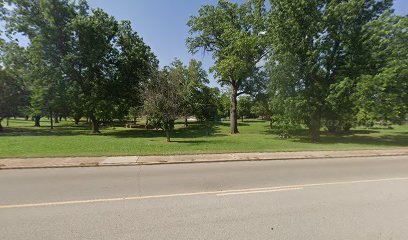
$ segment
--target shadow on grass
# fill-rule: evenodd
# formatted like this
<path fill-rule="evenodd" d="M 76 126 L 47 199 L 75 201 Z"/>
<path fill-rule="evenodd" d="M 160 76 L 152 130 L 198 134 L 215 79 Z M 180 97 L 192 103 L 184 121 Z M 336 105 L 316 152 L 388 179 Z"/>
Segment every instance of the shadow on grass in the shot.
<path fill-rule="evenodd" d="M 52 130 L 48 127 L 8 127 L 4 128 L 4 131 L 0 136 L 70 136 L 85 135 L 89 135 L 86 133 L 90 133 L 90 130 L 88 128 L 76 127 L 59 126 L 55 126 L 53 130 Z"/>
<path fill-rule="evenodd" d="M 199 144 L 205 142 L 203 141 L 199 141 L 183 140 L 173 140 L 173 138 L 170 142 L 170 143 L 174 143 L 187 144 Z"/>
<path fill-rule="evenodd" d="M 173 131 L 171 135 L 172 138 L 196 138 L 210 136 L 208 137 L 215 136 L 222 136 L 226 135 L 221 133 L 221 129 L 218 123 L 211 123 L 209 127 L 207 127 L 201 123 L 189 123 L 189 127 L 181 127 L 179 124 L 178 128 Z M 150 138 L 165 137 L 165 134 L 163 130 L 149 129 L 150 130 L 142 129 L 131 129 L 127 130 L 114 131 L 106 132 L 102 132 L 101 136 L 111 136 L 119 138 Z"/>
<path fill-rule="evenodd" d="M 330 144 L 355 144 L 368 145 L 387 146 L 404 147 L 408 147 L 408 136 L 404 135 L 396 134 L 391 135 L 375 136 L 362 136 L 358 135 L 340 136 L 321 136 L 321 142 L 315 144 L 325 145 Z M 301 138 L 299 139 L 293 141 L 295 142 L 310 143 L 310 139 L 306 138 Z"/>
<path fill-rule="evenodd" d="M 372 128 L 368 129 L 356 129 L 341 133 L 335 134 L 330 133 L 326 131 L 321 131 L 321 141 L 313 144 L 325 145 L 334 144 L 351 144 L 364 145 L 385 146 L 404 147 L 408 147 L 408 132 L 390 132 L 388 133 L 385 131 L 393 129 L 383 128 Z M 310 140 L 309 133 L 308 129 L 297 129 L 292 132 L 292 136 L 289 140 L 293 142 L 306 143 L 312 144 Z M 271 129 L 268 125 L 263 133 L 276 135 L 278 139 L 278 131 L 275 129 Z"/>

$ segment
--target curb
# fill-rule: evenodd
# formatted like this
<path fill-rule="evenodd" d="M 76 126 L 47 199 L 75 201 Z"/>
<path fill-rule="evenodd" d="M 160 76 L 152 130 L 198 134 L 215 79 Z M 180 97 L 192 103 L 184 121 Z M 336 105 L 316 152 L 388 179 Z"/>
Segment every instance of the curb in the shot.
<path fill-rule="evenodd" d="M 408 156 L 408 153 L 391 153 L 389 154 L 373 154 L 359 155 L 333 156 L 314 156 L 292 157 L 287 157 L 267 158 L 263 159 L 259 158 L 227 159 L 201 160 L 179 161 L 165 161 L 139 162 L 117 163 L 83 163 L 75 164 L 59 165 L 37 166 L 24 166 L 8 167 L 0 164 L 0 170 L 7 170 L 30 169 L 38 169 L 61 168 L 77 168 L 100 167 L 108 167 L 141 166 L 161 165 L 180 164 L 213 163 L 240 162 L 249 162 L 272 161 L 299 160 L 324 159 L 346 158 L 359 157 L 375 157 L 398 156 Z"/>

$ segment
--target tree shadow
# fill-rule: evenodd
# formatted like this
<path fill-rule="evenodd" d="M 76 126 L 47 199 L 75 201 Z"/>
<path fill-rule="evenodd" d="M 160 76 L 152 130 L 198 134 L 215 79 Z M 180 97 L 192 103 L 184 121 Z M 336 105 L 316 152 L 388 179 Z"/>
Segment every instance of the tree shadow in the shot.
<path fill-rule="evenodd" d="M 313 144 L 327 145 L 332 144 L 351 144 L 364 145 L 385 146 L 404 147 L 408 147 L 408 132 L 383 132 L 379 131 L 381 130 L 385 131 L 393 129 L 385 128 L 372 128 L 368 129 L 353 129 L 347 132 L 343 132 L 335 134 L 330 133 L 327 131 L 321 131 L 321 141 Z M 294 142 L 307 143 L 311 143 L 308 129 L 297 129 L 292 131 L 290 141 Z M 278 136 L 279 132 L 275 129 L 271 129 L 269 126 L 265 126 L 265 130 L 264 133 Z"/>
<path fill-rule="evenodd" d="M 216 123 L 212 123 L 206 127 L 203 123 L 193 122 L 195 123 L 189 123 L 188 127 L 178 126 L 171 134 L 171 138 L 196 138 L 216 136 L 221 136 L 226 135 L 221 132 L 221 127 Z M 102 136 L 111 136 L 119 138 L 158 138 L 165 137 L 165 134 L 163 130 L 151 129 L 138 129 L 134 129 L 105 132 L 102 131 Z"/>
<path fill-rule="evenodd" d="M 53 130 L 48 127 L 8 127 L 4 128 L 4 131 L 0 136 L 68 136 L 87 135 L 90 131 L 89 129 L 85 129 L 80 127 L 76 128 L 63 126 L 55 126 Z"/>
<path fill-rule="evenodd" d="M 315 144 L 323 145 L 336 144 L 357 144 L 366 145 L 385 146 L 408 147 L 408 135 L 404 134 L 393 134 L 378 136 L 366 136 L 358 135 L 352 134 L 354 135 L 341 135 L 343 136 L 323 135 L 321 137 L 321 141 Z M 303 137 L 298 139 L 292 140 L 295 142 L 310 143 L 310 138 Z"/>
<path fill-rule="evenodd" d="M 202 141 L 186 140 L 175 140 L 171 139 L 170 143 L 174 143 L 187 144 L 197 144 L 205 142 L 206 141 Z"/>

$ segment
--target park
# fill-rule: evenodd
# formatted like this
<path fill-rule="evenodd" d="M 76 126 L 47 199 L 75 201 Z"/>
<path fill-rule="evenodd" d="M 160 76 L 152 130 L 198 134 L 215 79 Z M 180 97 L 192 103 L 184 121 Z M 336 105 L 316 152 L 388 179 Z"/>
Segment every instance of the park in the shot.
<path fill-rule="evenodd" d="M 170 154 L 249 151 L 278 151 L 390 147 L 405 147 L 408 105 L 406 28 L 407 18 L 392 12 L 390 3 L 379 1 L 371 5 L 330 5 L 325 9 L 320 4 L 307 6 L 314 10 L 297 18 L 292 14 L 282 14 L 295 11 L 294 6 L 284 1 L 250 1 L 240 4 L 222 0 L 216 5 L 202 5 L 197 15 L 190 16 L 186 23 L 189 31 L 184 43 L 190 54 L 208 53 L 214 62 L 207 70 L 202 61 L 192 58 L 187 63 L 176 57 L 168 65 L 161 64 L 153 50 L 134 29 L 130 21 L 120 21 L 100 8 L 91 8 L 86 1 L 72 2 L 66 1 L 46 2 L 36 5 L 18 1 L 8 1 L 9 7 L 3 6 L 2 19 L 5 24 L 5 37 L 1 40 L 0 101 L 1 157 L 36 156 L 68 156 L 150 154 Z M 122 129 L 133 122 L 146 129 Z M 187 120 L 190 116 L 197 121 L 189 126 Z M 352 9 L 360 9 L 365 12 L 364 16 L 358 14 Z M 170 144 L 160 143 L 162 135 Z M 288 28 L 287 21 L 299 24 Z M 42 9 L 40 15 L 34 13 L 34 9 Z M 355 16 L 346 21 L 344 15 Z M 231 12 L 231 17 L 226 17 L 225 12 Z M 313 14 L 320 17 L 307 18 Z M 348 14 L 337 14 L 349 10 Z"/>
<path fill-rule="evenodd" d="M 384 149 L 408 147 L 408 126 L 378 126 L 370 128 L 359 127 L 347 133 L 337 134 L 331 134 L 326 131 L 322 131 L 322 141 L 318 143 L 311 143 L 308 139 L 308 132 L 306 128 L 296 130 L 290 138 L 282 138 L 277 131 L 271 128 L 268 121 L 257 119 L 250 119 L 237 123 L 241 130 L 239 136 L 229 134 L 229 121 L 211 123 L 209 134 L 205 124 L 198 122 L 191 122 L 185 128 L 183 119 L 177 120 L 171 143 L 165 141 L 165 135 L 161 130 L 151 129 L 146 129 L 142 126 L 138 128 L 127 128 L 123 125 L 105 127 L 101 129 L 101 134 L 90 134 L 89 125 L 85 119 L 77 126 L 72 119 L 61 121 L 53 130 L 49 130 L 49 121 L 41 122 L 41 127 L 34 127 L 33 121 L 19 118 L 17 119 L 10 119 L 8 131 L 4 133 L 0 142 L 0 158 L 21 157 L 111 156 L 142 155 L 166 155 L 189 154 L 222 153 L 251 152 L 266 152 L 289 151 L 378 149 Z"/>
<path fill-rule="evenodd" d="M 0 0 L 0 240 L 67 240 L 76 239 L 99 240 L 160 240 L 164 239 L 187 240 L 257 240 L 265 239 L 324 240 L 337 239 L 360 240 L 407 240 L 408 233 L 408 0 Z"/>

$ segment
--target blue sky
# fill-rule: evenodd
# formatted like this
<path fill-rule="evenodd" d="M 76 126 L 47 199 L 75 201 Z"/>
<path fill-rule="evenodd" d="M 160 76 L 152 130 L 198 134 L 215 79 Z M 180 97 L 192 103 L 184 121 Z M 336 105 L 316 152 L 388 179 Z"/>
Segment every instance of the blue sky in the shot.
<path fill-rule="evenodd" d="M 110 0 L 87 0 L 92 8 L 99 7 L 103 9 L 110 14 L 114 16 L 119 20 L 130 20 L 134 29 L 152 49 L 158 58 L 161 66 L 168 65 L 177 57 L 187 64 L 192 57 L 203 62 L 204 68 L 208 71 L 213 62 L 210 55 L 200 52 L 193 56 L 189 53 L 185 44 L 189 29 L 186 24 L 190 16 L 196 15 L 200 7 L 204 4 L 217 4 L 218 0 L 118 0 L 114 1 Z M 211 75 L 210 77 L 212 87 L 217 85 Z M 245 0 L 236 0 L 232 2 L 245 2 Z"/>
<path fill-rule="evenodd" d="M 88 0 L 91 8 L 100 7 L 119 20 L 131 20 L 134 29 L 152 49 L 158 58 L 161 66 L 167 65 L 176 57 L 187 63 L 192 58 L 202 61 L 207 71 L 213 62 L 210 55 L 199 52 L 194 57 L 188 51 L 185 45 L 185 41 L 188 36 L 188 28 L 186 24 L 190 16 L 196 15 L 201 5 L 206 4 L 216 4 L 218 0 L 114 0 Z M 408 14 L 408 0 L 394 0 L 394 7 L 397 14 L 403 15 Z M 235 0 L 235 2 L 243 2 L 246 0 Z M 216 85 L 211 76 L 212 85 Z"/>
<path fill-rule="evenodd" d="M 173 61 L 176 57 L 187 63 L 192 58 L 203 61 L 206 71 L 213 63 L 211 56 L 207 53 L 205 56 L 201 51 L 193 56 L 188 51 L 185 45 L 185 41 L 188 36 L 188 28 L 186 24 L 190 16 L 196 15 L 201 5 L 206 4 L 216 4 L 218 0 L 88 0 L 91 7 L 94 8 L 98 7 L 103 9 L 110 14 L 119 20 L 131 20 L 134 29 L 152 49 L 160 61 L 161 66 L 167 65 Z M 408 14 L 408 0 L 394 0 L 394 8 L 397 14 L 405 15 Z M 217 86 L 212 77 L 210 77 L 213 86 Z M 231 0 L 235 2 L 243 2 L 246 0 Z M 0 25 L 0 29 L 4 28 Z"/>

